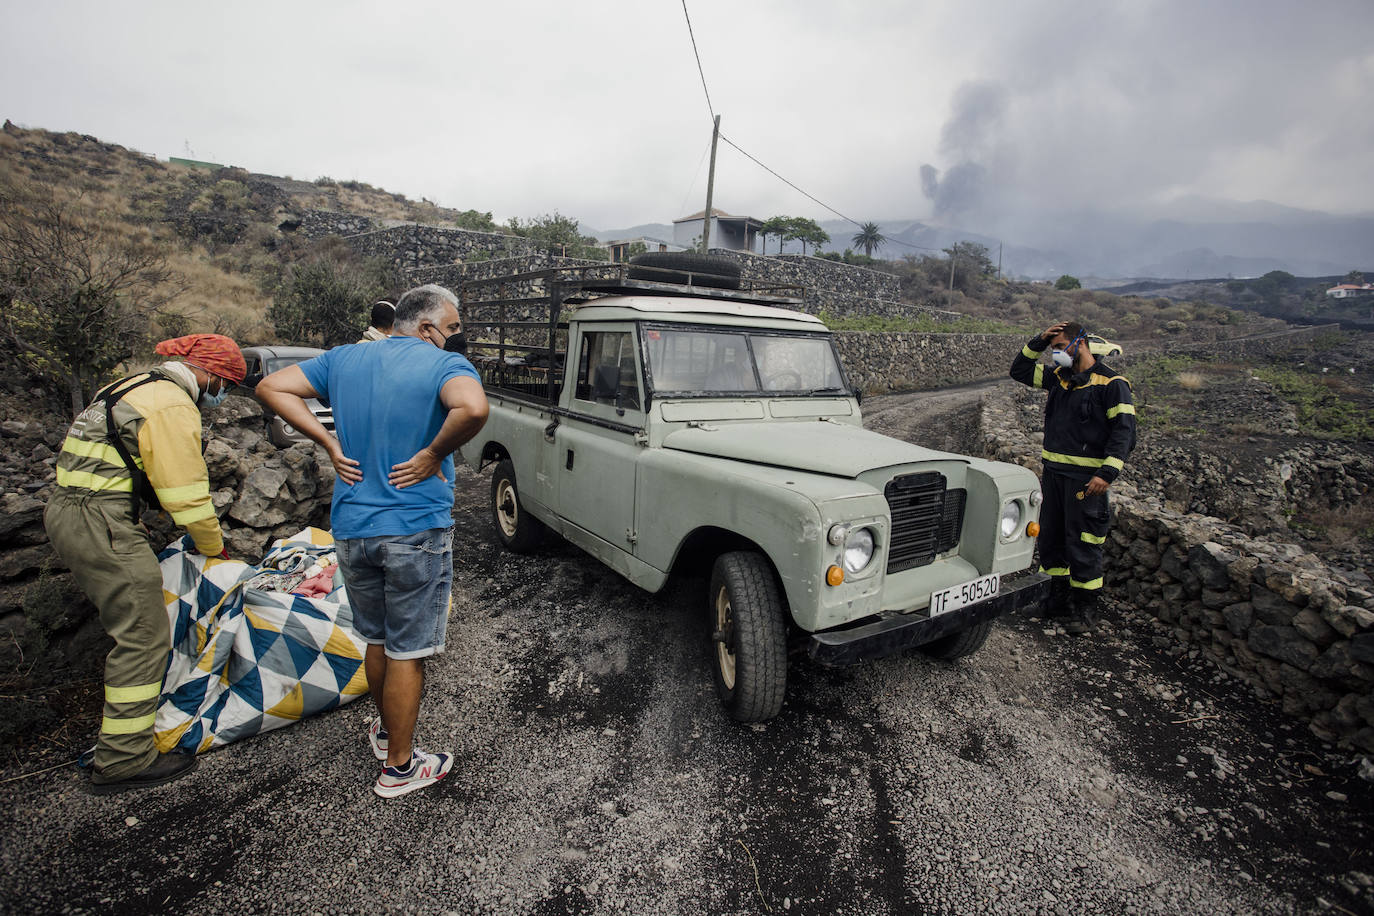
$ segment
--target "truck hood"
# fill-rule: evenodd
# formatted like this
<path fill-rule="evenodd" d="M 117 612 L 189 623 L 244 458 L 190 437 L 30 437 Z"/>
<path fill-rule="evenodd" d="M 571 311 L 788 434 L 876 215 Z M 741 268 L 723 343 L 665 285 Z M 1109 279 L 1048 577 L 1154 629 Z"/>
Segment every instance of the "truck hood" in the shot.
<path fill-rule="evenodd" d="M 925 448 L 850 425 L 823 421 L 705 424 L 677 430 L 667 435 L 662 442 L 666 448 L 729 459 L 855 479 L 865 471 L 910 463 L 937 460 L 970 462 L 967 457 Z"/>

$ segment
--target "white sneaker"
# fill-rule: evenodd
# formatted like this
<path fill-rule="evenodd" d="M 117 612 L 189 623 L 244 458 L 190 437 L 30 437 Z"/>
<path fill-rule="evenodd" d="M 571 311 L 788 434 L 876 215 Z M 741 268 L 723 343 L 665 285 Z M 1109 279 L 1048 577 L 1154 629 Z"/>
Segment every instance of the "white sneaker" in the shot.
<path fill-rule="evenodd" d="M 428 753 L 413 747 L 411 759 L 405 767 L 384 766 L 381 774 L 374 785 L 374 790 L 377 795 L 387 798 L 395 797 L 436 783 L 450 770 L 453 762 L 453 755 L 446 753 Z"/>
<path fill-rule="evenodd" d="M 368 730 L 368 738 L 374 755 L 378 760 L 385 761 L 388 755 L 389 739 L 388 733 L 382 726 L 382 718 L 378 716 L 372 720 Z"/>

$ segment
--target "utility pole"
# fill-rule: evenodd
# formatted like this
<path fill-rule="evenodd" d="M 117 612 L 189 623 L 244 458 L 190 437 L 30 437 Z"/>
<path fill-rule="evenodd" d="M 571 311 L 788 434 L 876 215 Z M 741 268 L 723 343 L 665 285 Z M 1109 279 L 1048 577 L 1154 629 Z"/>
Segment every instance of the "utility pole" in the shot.
<path fill-rule="evenodd" d="M 999 242 L 999 252 L 998 261 L 997 278 L 1000 283 L 1001 279 L 1002 263 L 1002 252 L 1003 246 L 1001 242 Z"/>
<path fill-rule="evenodd" d="M 702 254 L 709 252 L 710 231 L 712 215 L 714 179 L 717 145 L 721 115 L 715 115 L 709 167 L 704 225 L 702 237 Z"/>
<path fill-rule="evenodd" d="M 950 262 L 951 260 L 950 274 L 949 289 L 947 297 L 947 305 L 952 308 L 952 297 L 955 268 L 955 262 L 957 250 L 957 242 L 951 245 L 950 252 Z"/>

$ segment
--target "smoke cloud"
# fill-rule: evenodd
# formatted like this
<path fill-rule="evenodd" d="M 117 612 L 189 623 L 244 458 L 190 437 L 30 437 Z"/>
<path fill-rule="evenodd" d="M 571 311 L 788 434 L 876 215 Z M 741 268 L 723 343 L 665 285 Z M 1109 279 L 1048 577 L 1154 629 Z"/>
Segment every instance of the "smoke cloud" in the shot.
<path fill-rule="evenodd" d="M 929 163 L 921 165 L 920 176 L 923 194 L 934 203 L 934 215 L 937 221 L 952 222 L 984 211 L 989 181 L 989 166 L 984 164 L 997 159 L 1003 120 L 1009 96 L 1004 86 L 992 81 L 971 81 L 961 84 L 953 95 L 950 116 L 942 128 L 939 152 L 946 159 L 955 162 L 943 173 Z"/>

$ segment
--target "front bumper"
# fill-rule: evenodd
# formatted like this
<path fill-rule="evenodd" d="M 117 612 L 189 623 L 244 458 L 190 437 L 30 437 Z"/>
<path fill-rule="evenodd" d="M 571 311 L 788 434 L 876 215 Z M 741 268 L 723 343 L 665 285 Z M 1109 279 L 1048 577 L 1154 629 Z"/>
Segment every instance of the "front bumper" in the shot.
<path fill-rule="evenodd" d="M 900 615 L 850 628 L 813 633 L 807 641 L 807 651 L 812 658 L 824 665 L 841 666 L 884 657 L 934 641 L 1009 612 L 1018 611 L 1043 603 L 1048 594 L 1049 575 L 1037 572 L 1004 583 L 998 595 L 986 601 L 935 617 Z"/>

